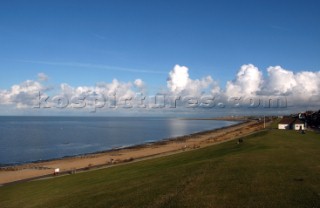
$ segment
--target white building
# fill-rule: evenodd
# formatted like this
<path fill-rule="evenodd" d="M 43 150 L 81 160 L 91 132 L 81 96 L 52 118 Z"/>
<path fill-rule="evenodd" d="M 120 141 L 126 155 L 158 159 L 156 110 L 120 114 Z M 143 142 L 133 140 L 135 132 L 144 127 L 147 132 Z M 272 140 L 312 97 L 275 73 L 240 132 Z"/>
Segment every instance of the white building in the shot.
<path fill-rule="evenodd" d="M 278 129 L 289 130 L 289 129 L 300 130 L 305 130 L 306 128 L 305 123 L 298 119 L 297 119 L 290 117 L 284 117 L 278 124 Z"/>
<path fill-rule="evenodd" d="M 278 124 L 278 129 L 287 130 L 292 129 L 292 125 L 295 120 L 294 118 L 288 117 L 284 117 Z"/>
<path fill-rule="evenodd" d="M 305 123 L 298 119 L 296 119 L 293 124 L 293 129 L 296 130 L 305 130 Z"/>

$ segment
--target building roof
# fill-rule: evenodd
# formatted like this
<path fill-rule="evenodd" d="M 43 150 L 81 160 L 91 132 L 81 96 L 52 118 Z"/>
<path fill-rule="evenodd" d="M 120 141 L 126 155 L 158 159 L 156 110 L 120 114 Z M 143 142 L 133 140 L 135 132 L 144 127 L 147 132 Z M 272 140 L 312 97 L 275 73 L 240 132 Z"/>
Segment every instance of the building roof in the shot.
<path fill-rule="evenodd" d="M 279 124 L 289 124 L 289 125 L 293 123 L 294 121 L 295 123 L 295 118 L 289 117 L 284 117 L 284 118 L 280 120 Z"/>
<path fill-rule="evenodd" d="M 280 120 L 279 124 L 290 124 L 288 125 L 295 124 L 304 124 L 304 122 L 299 119 L 294 118 L 290 117 L 284 117 L 284 118 Z"/>
<path fill-rule="evenodd" d="M 297 118 L 294 122 L 294 124 L 304 124 L 304 122 L 298 119 Z"/>

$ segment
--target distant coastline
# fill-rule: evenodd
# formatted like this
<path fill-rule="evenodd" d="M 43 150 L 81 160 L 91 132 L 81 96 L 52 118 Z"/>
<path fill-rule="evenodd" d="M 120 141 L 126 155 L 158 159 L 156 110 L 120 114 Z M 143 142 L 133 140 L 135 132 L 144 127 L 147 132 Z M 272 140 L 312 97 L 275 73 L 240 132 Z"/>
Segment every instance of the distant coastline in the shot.
<path fill-rule="evenodd" d="M 26 165 L 27 164 L 35 164 L 39 163 L 55 161 L 62 160 L 70 158 L 78 158 L 87 157 L 93 155 L 113 152 L 115 151 L 124 150 L 137 149 L 150 146 L 153 145 L 161 145 L 167 143 L 167 142 L 182 141 L 187 140 L 185 139 L 192 137 L 196 137 L 205 134 L 210 133 L 215 131 L 227 129 L 231 127 L 237 126 L 243 123 L 247 122 L 249 121 L 244 119 L 238 120 L 237 119 L 233 120 L 231 119 L 225 120 L 222 118 L 202 118 L 204 119 L 198 118 L 186 118 L 181 120 L 213 120 L 232 121 L 237 122 L 234 124 L 209 130 L 201 131 L 175 137 L 164 138 L 160 140 L 155 140 L 147 141 L 143 143 L 114 147 L 106 150 L 92 152 L 75 155 L 59 157 L 50 159 L 41 160 L 37 160 L 26 162 L 6 164 L 0 164 L 0 170 L 4 168 L 9 168 Z"/>
<path fill-rule="evenodd" d="M 178 137 L 231 125 L 240 122 L 238 121 L 220 122 L 212 120 L 182 120 L 175 118 L 147 117 L 140 117 L 138 118 L 132 117 L 38 117 L 8 117 L 4 118 L 0 118 L 0 131 L 3 135 L 0 139 L 2 146 L 0 154 L 0 167 L 18 165 L 33 162 L 41 162 L 70 157 L 96 153 L 142 145 L 146 143 L 151 143 L 168 139 Z"/>
<path fill-rule="evenodd" d="M 233 121 L 244 122 L 250 120 L 248 116 L 226 116 L 224 117 L 220 117 L 204 118 L 180 118 L 183 120 L 209 120 L 226 121 Z"/>
<path fill-rule="evenodd" d="M 143 160 L 145 159 L 163 156 L 205 147 L 238 138 L 250 134 L 264 128 L 260 122 L 248 120 L 233 125 L 212 130 L 199 132 L 177 137 L 169 138 L 159 141 L 152 142 L 120 148 L 80 155 L 44 161 L 40 161 L 19 165 L 0 168 L 0 184 L 5 184 L 19 181 L 28 180 L 45 177 L 51 177 L 54 169 L 56 168 L 60 168 L 62 174 L 69 174 L 84 171 L 91 169 L 110 167 L 114 165 Z"/>

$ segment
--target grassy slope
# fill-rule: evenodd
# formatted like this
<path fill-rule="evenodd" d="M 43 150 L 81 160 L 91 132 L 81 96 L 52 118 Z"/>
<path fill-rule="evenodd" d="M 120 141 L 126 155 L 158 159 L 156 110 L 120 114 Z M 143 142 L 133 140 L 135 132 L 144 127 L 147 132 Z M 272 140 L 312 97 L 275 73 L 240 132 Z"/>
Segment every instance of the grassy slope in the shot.
<path fill-rule="evenodd" d="M 100 170 L 46 180 L 30 182 L 8 186 L 0 187 L 0 207 L 167 207 L 263 207 L 320 207 L 320 134 L 308 132 L 304 136 L 293 131 L 286 131 L 272 130 L 267 132 L 261 132 L 246 138 L 244 144 L 238 145 L 233 141 L 210 147 L 162 158 L 156 159 Z"/>

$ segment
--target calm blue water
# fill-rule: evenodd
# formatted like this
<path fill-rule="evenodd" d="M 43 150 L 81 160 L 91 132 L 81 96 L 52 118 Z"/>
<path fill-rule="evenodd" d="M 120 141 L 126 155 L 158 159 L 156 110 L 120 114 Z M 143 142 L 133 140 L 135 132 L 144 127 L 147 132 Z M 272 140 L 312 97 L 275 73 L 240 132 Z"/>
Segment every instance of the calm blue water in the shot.
<path fill-rule="evenodd" d="M 22 163 L 41 160 L 45 160 L 101 151 L 115 148 L 155 141 L 167 138 L 185 135 L 201 131 L 214 129 L 235 124 L 236 122 L 207 120 L 184 120 L 169 118 L 153 118 L 101 117 L 0 117 L 0 165 Z"/>

